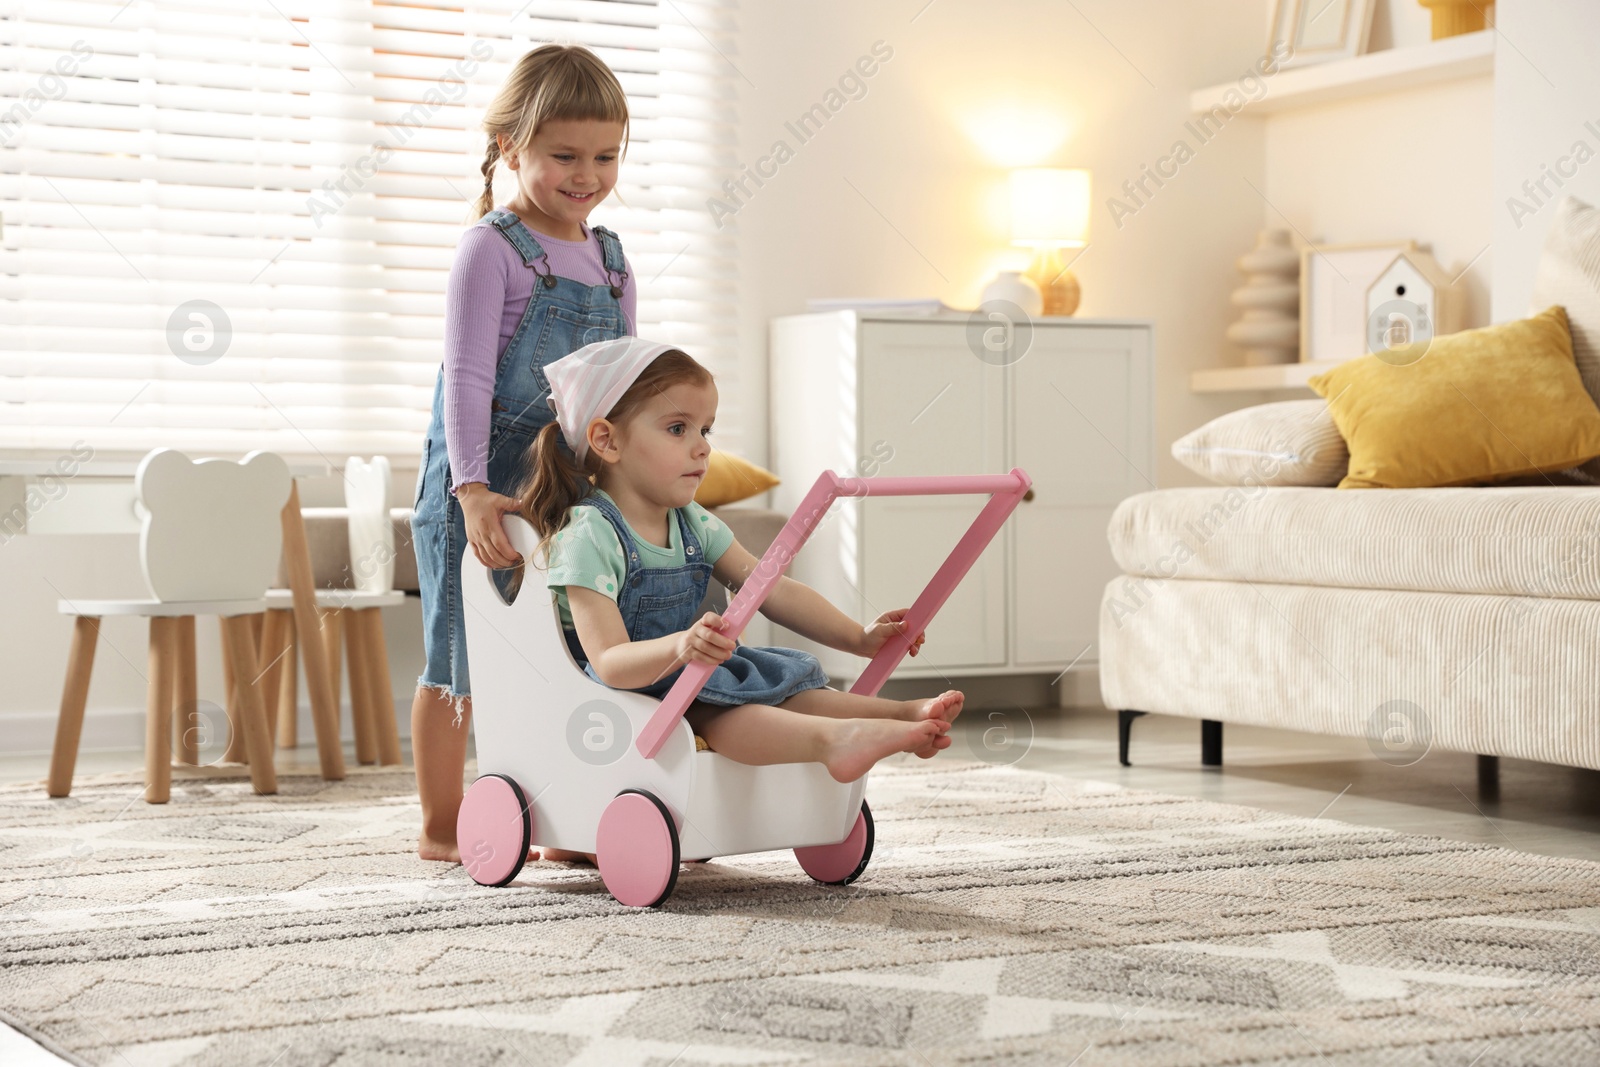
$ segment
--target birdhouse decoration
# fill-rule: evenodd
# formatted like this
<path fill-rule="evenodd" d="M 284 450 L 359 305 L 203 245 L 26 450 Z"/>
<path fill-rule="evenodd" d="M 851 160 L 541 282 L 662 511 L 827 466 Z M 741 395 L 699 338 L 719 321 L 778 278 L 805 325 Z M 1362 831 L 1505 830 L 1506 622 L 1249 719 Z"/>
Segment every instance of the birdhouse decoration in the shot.
<path fill-rule="evenodd" d="M 1455 292 L 1449 278 L 1430 253 L 1420 248 L 1398 253 L 1366 289 L 1365 299 L 1367 351 L 1390 363 L 1404 366 L 1421 358 L 1435 336 L 1455 332 L 1459 327 L 1459 294 Z"/>

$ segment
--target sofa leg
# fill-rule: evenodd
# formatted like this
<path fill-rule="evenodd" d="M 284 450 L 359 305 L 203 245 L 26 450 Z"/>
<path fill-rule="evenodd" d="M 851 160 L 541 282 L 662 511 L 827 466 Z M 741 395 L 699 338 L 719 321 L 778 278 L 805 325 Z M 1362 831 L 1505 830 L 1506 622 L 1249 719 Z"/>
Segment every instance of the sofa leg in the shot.
<path fill-rule="evenodd" d="M 1222 762 L 1222 721 L 1201 719 L 1201 763 L 1205 766 L 1220 766 Z"/>
<path fill-rule="evenodd" d="M 1129 710 L 1118 710 L 1118 733 L 1119 761 L 1122 766 L 1130 766 L 1129 751 L 1132 723 L 1137 717 L 1147 714 L 1143 711 Z"/>
<path fill-rule="evenodd" d="M 1477 778 L 1480 797 L 1490 799 L 1497 798 L 1499 790 L 1499 756 L 1478 754 L 1476 758 L 1477 762 Z"/>

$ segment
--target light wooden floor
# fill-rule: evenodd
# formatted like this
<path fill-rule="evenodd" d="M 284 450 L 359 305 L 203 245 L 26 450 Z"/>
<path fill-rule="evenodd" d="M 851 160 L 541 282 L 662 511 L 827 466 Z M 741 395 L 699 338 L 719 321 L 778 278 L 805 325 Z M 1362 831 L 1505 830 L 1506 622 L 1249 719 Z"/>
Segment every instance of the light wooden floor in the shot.
<path fill-rule="evenodd" d="M 1132 788 L 1198 797 L 1308 817 L 1325 817 L 1363 825 L 1499 845 L 1547 855 L 1600 860 L 1600 772 L 1522 760 L 1501 759 L 1498 800 L 1478 795 L 1475 755 L 1434 750 L 1410 767 L 1396 768 L 1376 759 L 1364 740 L 1240 726 L 1224 726 L 1223 767 L 1201 768 L 1198 720 L 1149 714 L 1134 721 L 1129 768 L 1116 763 L 1116 714 L 1103 710 L 1051 710 L 1032 713 L 1033 742 L 1015 766 L 1120 784 Z M 982 708 L 975 719 L 964 713 L 956 724 L 966 730 L 948 752 L 962 752 L 968 739 L 982 751 Z"/>
<path fill-rule="evenodd" d="M 1359 824 L 1505 846 L 1548 855 L 1600 860 L 1600 772 L 1503 758 L 1498 800 L 1478 796 L 1474 757 L 1470 754 L 1433 751 L 1411 767 L 1394 768 L 1374 758 L 1364 741 L 1237 726 L 1224 727 L 1224 766 L 1204 769 L 1199 765 L 1199 725 L 1195 720 L 1149 715 L 1134 722 L 1130 768 L 1117 765 L 1114 713 L 1097 709 L 969 707 L 956 724 L 956 739 L 948 754 L 983 759 L 1077 779 L 1094 779 L 1140 789 L 1199 797 L 1308 817 L 1323 816 Z M 0 755 L 0 781 L 41 781 L 48 768 L 48 754 Z M 142 770 L 140 751 L 83 752 L 77 765 L 83 773 Z M 317 771 L 316 751 L 310 745 L 277 754 L 279 770 Z"/>

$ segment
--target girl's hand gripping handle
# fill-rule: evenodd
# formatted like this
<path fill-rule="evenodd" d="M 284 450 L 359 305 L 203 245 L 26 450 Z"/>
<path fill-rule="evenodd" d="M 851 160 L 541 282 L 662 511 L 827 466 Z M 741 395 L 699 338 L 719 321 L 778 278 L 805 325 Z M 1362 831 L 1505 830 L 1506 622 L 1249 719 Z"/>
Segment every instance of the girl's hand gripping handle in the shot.
<path fill-rule="evenodd" d="M 472 482 L 457 487 L 457 499 L 462 508 L 467 537 L 477 559 L 487 568 L 504 569 L 522 563 L 522 557 L 511 544 L 504 530 L 502 515 L 506 512 L 516 512 L 520 506 L 515 499 L 492 491 L 483 482 Z"/>
<path fill-rule="evenodd" d="M 679 632 L 674 665 L 680 664 L 704 663 L 714 667 L 732 656 L 736 647 L 735 639 L 725 636 L 721 631 L 724 619 L 715 612 L 707 612 L 687 630 Z"/>
<path fill-rule="evenodd" d="M 905 618 L 910 608 L 899 608 L 883 613 L 871 624 L 864 628 L 858 641 L 857 654 L 871 659 L 891 638 L 904 633 L 906 629 Z M 924 630 L 910 643 L 909 654 L 915 656 L 925 640 L 926 634 Z"/>

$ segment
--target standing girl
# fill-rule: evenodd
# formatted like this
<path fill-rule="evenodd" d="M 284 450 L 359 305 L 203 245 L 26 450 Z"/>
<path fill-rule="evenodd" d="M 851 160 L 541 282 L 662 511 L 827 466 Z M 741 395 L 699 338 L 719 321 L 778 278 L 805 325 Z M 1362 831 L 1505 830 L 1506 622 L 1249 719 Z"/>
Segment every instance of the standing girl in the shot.
<path fill-rule="evenodd" d="M 631 269 L 615 232 L 584 221 L 617 183 L 619 152 L 628 139 L 628 108 L 622 88 L 610 68 L 583 47 L 551 44 L 524 54 L 487 111 L 483 191 L 475 206 L 479 221 L 461 236 L 447 286 L 445 346 L 419 469 L 412 528 L 422 604 L 426 664 L 412 706 L 412 746 L 423 818 L 418 854 L 423 858 L 459 862 L 455 824 L 462 799 L 470 694 L 460 576 L 467 545 L 487 568 L 510 568 L 520 562 L 503 529 L 501 515 L 518 506 L 512 497 L 534 438 L 551 419 L 545 366 L 587 344 L 634 333 L 637 295 Z M 493 209 L 492 179 L 500 161 L 515 175 L 517 192 L 498 209 Z"/>

